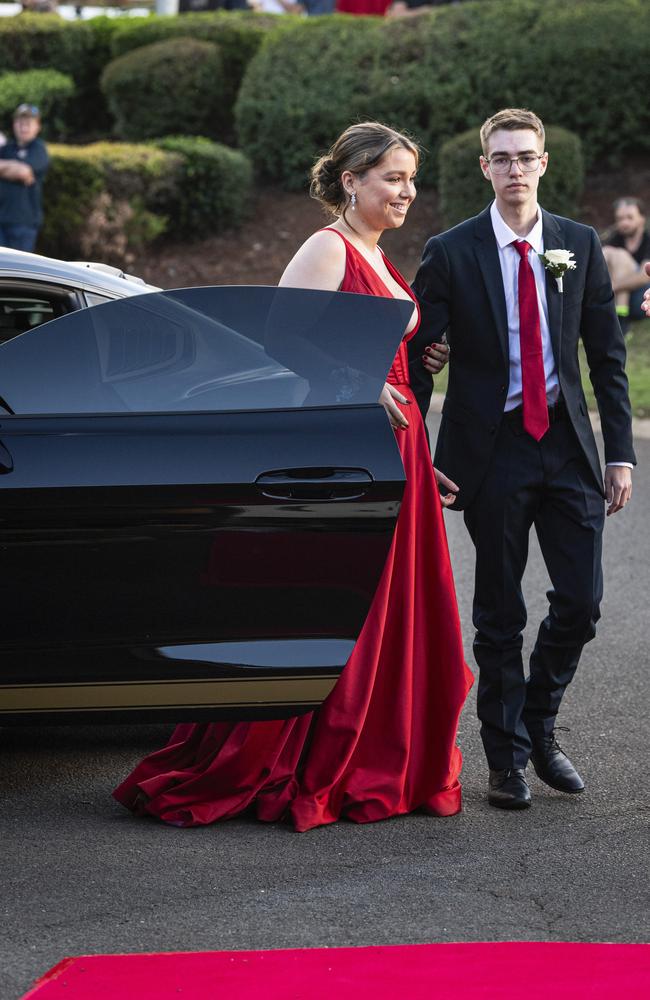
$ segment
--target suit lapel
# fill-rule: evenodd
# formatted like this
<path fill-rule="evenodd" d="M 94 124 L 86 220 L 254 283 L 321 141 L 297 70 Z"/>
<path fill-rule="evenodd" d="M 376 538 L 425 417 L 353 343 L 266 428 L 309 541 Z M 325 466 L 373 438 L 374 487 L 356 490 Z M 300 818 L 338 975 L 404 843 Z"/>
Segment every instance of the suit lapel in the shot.
<path fill-rule="evenodd" d="M 485 284 L 492 311 L 496 329 L 506 364 L 509 365 L 509 352 L 507 312 L 503 280 L 497 244 L 488 207 L 476 218 L 475 233 L 475 253 Z"/>
<path fill-rule="evenodd" d="M 546 275 L 546 295 L 548 312 L 549 330 L 556 366 L 559 370 L 562 328 L 563 296 L 558 290 L 556 280 L 547 270 Z M 556 218 L 542 209 L 544 250 L 559 249 L 563 248 L 563 242 L 561 230 Z"/>

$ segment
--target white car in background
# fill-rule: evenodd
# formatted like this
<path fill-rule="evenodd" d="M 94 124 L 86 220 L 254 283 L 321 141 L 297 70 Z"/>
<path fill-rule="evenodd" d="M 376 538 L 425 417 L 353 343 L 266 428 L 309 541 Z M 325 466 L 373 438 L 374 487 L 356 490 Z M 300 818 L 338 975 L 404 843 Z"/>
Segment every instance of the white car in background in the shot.
<path fill-rule="evenodd" d="M 159 290 L 156 286 L 148 285 L 140 279 L 108 265 L 89 262 L 67 262 L 25 252 L 0 248 L 0 344 L 48 321 L 78 310 L 117 299 Z"/>

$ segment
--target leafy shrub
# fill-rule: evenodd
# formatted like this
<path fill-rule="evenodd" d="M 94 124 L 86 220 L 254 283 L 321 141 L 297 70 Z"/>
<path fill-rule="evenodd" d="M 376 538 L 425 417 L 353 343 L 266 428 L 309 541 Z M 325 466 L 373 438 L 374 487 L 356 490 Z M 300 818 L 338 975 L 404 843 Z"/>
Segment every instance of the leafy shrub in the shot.
<path fill-rule="evenodd" d="M 650 5 L 644 0 L 488 0 L 439 7 L 416 18 L 358 19 L 343 16 L 286 21 L 267 38 L 248 66 L 234 111 L 241 145 L 262 175 L 292 189 L 304 185 L 310 163 L 352 121 L 370 117 L 414 134 L 429 151 L 420 175 L 425 184 L 436 184 L 438 151 L 443 142 L 506 106 L 532 107 L 542 118 L 578 132 L 583 141 L 587 163 L 600 158 L 613 160 L 630 150 L 650 149 L 644 100 L 639 96 L 650 90 L 650 63 L 646 52 L 650 28 Z"/>
<path fill-rule="evenodd" d="M 71 77 L 55 70 L 29 70 L 22 72 L 9 72 L 0 76 L 0 121 L 4 124 L 8 125 L 17 106 L 24 102 L 37 105 L 41 111 L 43 138 L 55 137 L 61 138 L 66 132 L 66 110 L 74 93 L 74 83 Z"/>
<path fill-rule="evenodd" d="M 245 216 L 250 206 L 252 169 L 244 155 L 201 137 L 170 136 L 145 145 L 103 142 L 84 146 L 50 145 L 51 164 L 44 190 L 45 219 L 41 244 L 46 252 L 55 256 L 93 258 L 120 265 L 130 263 L 134 252 L 162 235 L 171 236 L 201 235 L 235 225 Z"/>
<path fill-rule="evenodd" d="M 139 47 L 174 38 L 188 37 L 217 44 L 223 57 L 224 70 L 220 96 L 223 115 L 223 138 L 230 142 L 234 136 L 232 110 L 246 66 L 257 51 L 265 35 L 278 24 L 278 17 L 249 12 L 207 12 L 182 15 L 178 17 L 160 16 L 151 16 L 139 18 L 115 19 L 111 42 L 112 57 L 118 57 Z"/>
<path fill-rule="evenodd" d="M 241 153 L 203 137 L 193 136 L 169 136 L 155 141 L 157 148 L 181 155 L 182 161 L 179 178 L 169 213 L 173 221 L 174 234 L 192 237 L 206 235 L 239 224 L 250 212 L 252 188 L 252 167 L 249 160 Z"/>
<path fill-rule="evenodd" d="M 492 186 L 482 175 L 479 163 L 481 150 L 478 126 L 445 142 L 441 148 L 439 159 L 439 188 L 440 204 L 446 226 L 452 226 L 471 216 L 478 214 L 493 198 Z M 584 180 L 584 167 L 581 143 L 578 136 L 561 127 L 549 126 L 546 130 L 546 148 L 549 153 L 549 165 L 546 173 L 540 181 L 539 198 L 544 207 L 555 214 L 570 216 L 574 214 L 583 188 Z"/>
<path fill-rule="evenodd" d="M 329 147 L 339 132 L 352 121 L 378 115 L 376 95 L 370 82 L 381 61 L 380 29 L 378 19 L 331 15 L 327 17 L 283 22 L 280 28 L 267 38 L 249 65 L 234 108 L 240 143 L 263 179 L 280 182 L 290 190 L 305 186 L 308 169 L 318 154 Z"/>
<path fill-rule="evenodd" d="M 169 228 L 169 218 L 164 213 L 165 206 L 170 206 L 179 180 L 181 160 L 179 156 L 148 146 L 102 143 L 86 146 L 50 145 L 51 166 L 44 187 L 45 220 L 42 237 L 44 252 L 63 257 L 91 257 L 117 264 L 128 263 L 131 252 L 146 245 Z"/>
<path fill-rule="evenodd" d="M 122 138 L 138 140 L 165 135 L 174 132 L 187 132 L 217 137 L 221 135 L 224 123 L 222 97 L 224 79 L 222 55 L 215 44 L 190 38 L 176 38 L 141 47 L 115 59 L 104 69 L 101 85 L 116 121 L 116 131 Z"/>
<path fill-rule="evenodd" d="M 101 70 L 110 57 L 110 38 L 116 20 L 102 16 L 88 21 L 67 22 L 56 15 L 26 13 L 16 17 L 0 18 L 0 72 L 19 72 L 36 69 L 52 69 L 68 74 L 74 79 L 77 96 L 66 108 L 66 132 L 97 132 L 108 127 L 109 121 L 107 110 L 98 83 Z"/>

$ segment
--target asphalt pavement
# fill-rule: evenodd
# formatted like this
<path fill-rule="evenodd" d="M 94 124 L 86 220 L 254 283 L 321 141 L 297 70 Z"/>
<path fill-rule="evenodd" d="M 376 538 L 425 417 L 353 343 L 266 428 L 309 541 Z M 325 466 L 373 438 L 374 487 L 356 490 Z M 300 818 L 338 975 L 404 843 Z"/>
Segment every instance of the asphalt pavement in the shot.
<path fill-rule="evenodd" d="M 493 810 L 485 802 L 486 772 L 471 693 L 462 720 L 464 812 L 446 820 L 417 815 L 365 826 L 344 822 L 299 835 L 284 825 L 262 825 L 246 817 L 203 829 L 183 830 L 133 818 L 110 798 L 111 789 L 143 754 L 163 744 L 170 727 L 36 727 L 0 730 L 0 914 L 0 999 L 12 1000 L 63 956 L 93 953 L 329 946 L 484 940 L 595 941 L 648 941 L 649 906 L 648 683 L 648 594 L 650 587 L 650 440 L 640 440 L 633 504 L 607 521 L 605 539 L 605 597 L 598 637 L 586 647 L 576 679 L 565 697 L 559 723 L 571 728 L 562 742 L 585 778 L 587 790 L 581 797 L 562 796 L 530 776 L 534 807 L 520 814 Z M 473 557 L 460 513 L 446 513 L 468 659 L 472 663 L 470 617 Z M 528 650 L 545 611 L 548 579 L 535 544 L 524 584 L 529 608 Z"/>

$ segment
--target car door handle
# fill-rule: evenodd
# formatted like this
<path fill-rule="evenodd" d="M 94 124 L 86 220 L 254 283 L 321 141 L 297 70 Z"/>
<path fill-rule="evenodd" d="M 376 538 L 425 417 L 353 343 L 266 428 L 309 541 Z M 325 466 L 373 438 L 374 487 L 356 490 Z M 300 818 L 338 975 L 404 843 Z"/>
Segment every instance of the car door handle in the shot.
<path fill-rule="evenodd" d="M 344 499 L 353 499 L 363 496 L 374 480 L 367 470 L 355 468 L 307 467 L 271 471 L 260 474 L 254 483 L 264 496 L 274 499 L 310 501 L 328 501 Z"/>
<path fill-rule="evenodd" d="M 7 448 L 0 442 L 0 475 L 10 473 L 14 467 L 13 459 Z"/>

